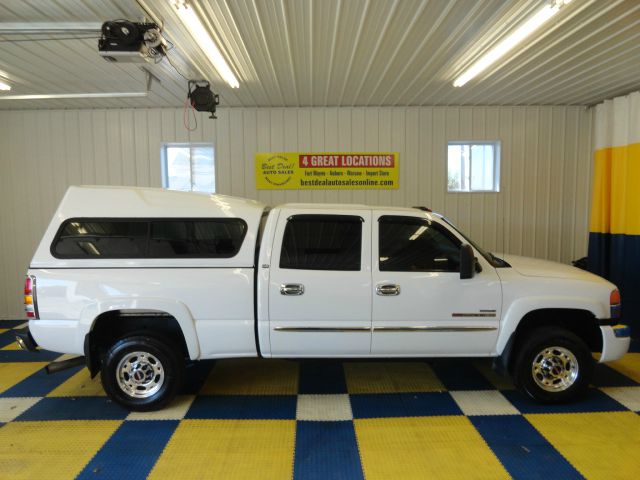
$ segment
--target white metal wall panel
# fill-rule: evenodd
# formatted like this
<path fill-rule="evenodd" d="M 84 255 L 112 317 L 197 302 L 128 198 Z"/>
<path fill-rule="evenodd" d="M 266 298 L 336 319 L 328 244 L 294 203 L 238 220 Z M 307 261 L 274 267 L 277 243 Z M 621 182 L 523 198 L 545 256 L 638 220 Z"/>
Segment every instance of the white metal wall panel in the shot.
<path fill-rule="evenodd" d="M 268 204 L 297 201 L 383 204 L 404 206 L 425 205 L 445 214 L 488 249 L 567 262 L 586 254 L 591 171 L 592 111 L 581 107 L 438 107 L 221 109 L 215 122 L 198 113 L 198 129 L 189 133 L 183 126 L 183 109 L 61 110 L 0 111 L 0 318 L 21 317 L 21 284 L 28 262 L 66 187 L 72 184 L 95 184 L 160 186 L 160 146 L 162 142 L 205 141 L 215 145 L 218 192 L 258 199 Z M 305 151 L 379 150 L 400 152 L 400 189 L 394 190 L 255 191 L 254 154 L 260 151 Z M 502 142 L 501 193 L 446 193 L 446 140 L 478 140 L 496 139 Z"/>

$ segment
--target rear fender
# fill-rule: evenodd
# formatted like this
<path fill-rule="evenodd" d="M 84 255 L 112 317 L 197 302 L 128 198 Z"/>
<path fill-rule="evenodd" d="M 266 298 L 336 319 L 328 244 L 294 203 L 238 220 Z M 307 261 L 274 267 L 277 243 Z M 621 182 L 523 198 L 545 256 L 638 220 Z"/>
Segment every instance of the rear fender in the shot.
<path fill-rule="evenodd" d="M 103 313 L 122 310 L 136 310 L 140 311 L 165 313 L 174 317 L 180 326 L 184 337 L 190 360 L 199 359 L 200 351 L 194 319 L 186 305 L 179 301 L 161 298 L 131 297 L 120 297 L 98 302 L 89 306 L 83 310 L 78 333 L 78 339 L 79 345 L 84 345 L 85 337 L 92 329 L 96 318 Z"/>

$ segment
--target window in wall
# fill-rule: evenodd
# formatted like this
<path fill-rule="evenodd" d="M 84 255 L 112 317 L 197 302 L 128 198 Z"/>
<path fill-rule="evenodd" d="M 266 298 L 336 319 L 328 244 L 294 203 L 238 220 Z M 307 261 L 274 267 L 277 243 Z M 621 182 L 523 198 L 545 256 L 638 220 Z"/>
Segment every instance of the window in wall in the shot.
<path fill-rule="evenodd" d="M 162 171 L 163 187 L 174 190 L 215 193 L 215 166 L 213 145 L 201 143 L 168 143 L 162 145 L 161 150 Z"/>
<path fill-rule="evenodd" d="M 500 153 L 500 141 L 480 142 L 467 142 L 449 141 L 447 151 L 447 191 L 452 192 L 499 192 Z"/>
<path fill-rule="evenodd" d="M 428 271 L 447 272 L 459 272 L 460 242 L 439 225 L 421 218 L 405 216 L 382 216 L 379 220 L 379 271 L 409 272 L 424 272 Z"/>
<path fill-rule="evenodd" d="M 289 219 L 285 228 L 279 268 L 288 269 L 356 271 L 359 271 L 361 266 L 362 220 L 359 216 L 343 215 L 296 215 Z"/>

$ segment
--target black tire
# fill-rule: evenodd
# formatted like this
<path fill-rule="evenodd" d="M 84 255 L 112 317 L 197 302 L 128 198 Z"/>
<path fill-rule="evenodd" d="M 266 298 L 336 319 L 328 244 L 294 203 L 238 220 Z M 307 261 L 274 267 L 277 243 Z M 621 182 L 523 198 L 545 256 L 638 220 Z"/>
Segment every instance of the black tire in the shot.
<path fill-rule="evenodd" d="M 168 404 L 175 396 L 181 387 L 184 376 L 184 358 L 181 354 L 181 349 L 174 344 L 170 339 L 158 336 L 150 336 L 146 334 L 133 334 L 120 339 L 109 348 L 103 360 L 101 372 L 101 379 L 104 390 L 111 399 L 130 410 L 141 411 L 159 410 Z M 135 355 L 141 351 L 144 355 Z"/>
<path fill-rule="evenodd" d="M 583 394 L 588 387 L 593 374 L 594 362 L 589 349 L 583 340 L 568 330 L 557 327 L 543 327 L 528 334 L 519 344 L 519 351 L 516 357 L 513 373 L 515 385 L 527 396 L 541 403 L 562 403 L 571 401 Z"/>

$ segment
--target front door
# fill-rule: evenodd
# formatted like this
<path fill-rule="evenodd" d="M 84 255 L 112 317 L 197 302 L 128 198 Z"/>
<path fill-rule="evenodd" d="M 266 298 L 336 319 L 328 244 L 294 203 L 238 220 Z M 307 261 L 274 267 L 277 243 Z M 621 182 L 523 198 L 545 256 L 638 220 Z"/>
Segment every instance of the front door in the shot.
<path fill-rule="evenodd" d="M 501 288 L 498 275 L 489 262 L 476 253 L 483 269 L 471 279 L 459 279 L 459 254 L 462 240 L 434 218 L 377 213 L 374 218 L 373 273 L 373 314 L 372 355 L 402 356 L 419 355 L 425 356 L 486 355 L 494 350 L 498 332 L 501 303 Z"/>
<path fill-rule="evenodd" d="M 343 357 L 368 355 L 370 351 L 372 286 L 371 281 L 371 210 L 341 210 L 339 214 L 330 210 L 316 210 L 310 215 L 309 210 L 283 209 L 280 213 L 280 220 L 275 233 L 272 258 L 269 270 L 269 319 L 271 352 L 274 357 L 291 356 L 302 357 L 325 356 Z"/>

